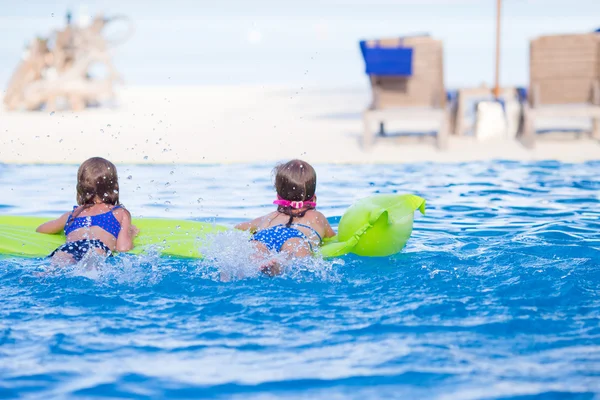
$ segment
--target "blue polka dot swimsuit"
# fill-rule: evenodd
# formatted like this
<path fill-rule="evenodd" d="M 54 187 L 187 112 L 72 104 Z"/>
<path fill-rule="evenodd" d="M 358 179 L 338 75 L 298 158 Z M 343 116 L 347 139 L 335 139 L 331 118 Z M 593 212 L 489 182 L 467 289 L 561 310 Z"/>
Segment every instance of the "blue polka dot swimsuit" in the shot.
<path fill-rule="evenodd" d="M 121 229 L 121 225 L 112 212 L 122 206 L 118 205 L 107 212 L 100 215 L 79 217 L 73 218 L 73 213 L 79 206 L 74 206 L 73 211 L 69 216 L 65 225 L 64 231 L 66 235 L 78 229 L 95 226 L 100 227 L 110 234 L 117 238 Z M 112 255 L 111 249 L 100 240 L 96 239 L 84 239 L 66 243 L 55 250 L 48 257 L 54 256 L 57 252 L 62 252 L 70 254 L 76 262 L 80 262 L 88 252 L 93 249 L 100 249 L 108 256 Z"/>
<path fill-rule="evenodd" d="M 304 233 L 297 229 L 283 225 L 277 225 L 256 232 L 252 238 L 253 241 L 257 241 L 264 244 L 269 250 L 279 252 L 287 240 L 294 238 L 304 239 L 308 244 L 312 252 L 313 250 L 312 245 L 308 237 Z M 321 243 L 322 238 L 315 229 L 307 225 L 299 224 L 294 224 L 291 226 L 297 226 L 306 228 L 312 230 Z"/>
<path fill-rule="evenodd" d="M 112 256 L 111 250 L 101 240 L 95 239 L 91 240 L 87 239 L 83 239 L 72 242 L 68 242 L 58 248 L 51 253 L 48 257 L 52 257 L 58 252 L 64 252 L 70 254 L 76 262 L 81 261 L 86 254 L 92 249 L 99 249 L 103 251 L 106 256 Z"/>
<path fill-rule="evenodd" d="M 112 235 L 117 238 L 121 229 L 121 225 L 112 212 L 122 206 L 118 204 L 109 211 L 105 213 L 93 216 L 89 216 L 73 218 L 73 212 L 67 219 L 64 230 L 66 235 L 80 228 L 96 226 L 101 228 Z M 77 206 L 74 206 L 73 211 L 77 210 Z"/>

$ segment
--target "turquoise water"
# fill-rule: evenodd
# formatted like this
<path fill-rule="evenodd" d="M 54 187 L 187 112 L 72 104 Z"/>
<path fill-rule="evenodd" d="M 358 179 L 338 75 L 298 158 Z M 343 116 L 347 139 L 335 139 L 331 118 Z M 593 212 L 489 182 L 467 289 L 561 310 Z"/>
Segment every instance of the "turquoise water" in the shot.
<path fill-rule="evenodd" d="M 245 242 L 234 235 L 218 238 L 205 248 L 210 260 L 196 261 L 160 258 L 153 254 L 137 257 L 122 255 L 106 263 L 75 267 L 44 274 L 47 264 L 41 260 L 0 259 L 0 398 L 315 398 L 338 399 L 405 398 L 449 398 L 588 399 L 600 397 L 600 161 L 582 164 L 496 162 L 440 165 L 317 166 L 319 207 L 335 226 L 344 210 L 357 199 L 375 193 L 410 192 L 428 199 L 427 216 L 416 216 L 415 231 L 404 252 L 389 258 L 372 259 L 350 256 L 331 261 L 315 260 L 287 271 L 283 276 L 272 279 L 258 275 L 249 261 Z M 270 165 L 235 166 L 119 166 L 122 200 L 135 215 L 199 219 L 229 225 L 271 210 Z M 0 166 L 0 214 L 55 215 L 69 210 L 73 199 L 75 166 Z M 222 271 L 235 272 L 232 282 L 219 280 Z"/>

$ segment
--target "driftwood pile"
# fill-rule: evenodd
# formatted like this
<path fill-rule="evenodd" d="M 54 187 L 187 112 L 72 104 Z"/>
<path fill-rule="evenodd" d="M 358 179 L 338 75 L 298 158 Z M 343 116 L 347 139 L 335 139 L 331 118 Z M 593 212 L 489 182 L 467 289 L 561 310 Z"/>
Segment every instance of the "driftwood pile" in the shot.
<path fill-rule="evenodd" d="M 104 27 L 114 19 L 107 19 L 102 16 L 96 16 L 88 27 L 71 26 L 69 17 L 66 27 L 47 38 L 36 38 L 29 46 L 23 58 L 10 79 L 3 100 L 7 110 L 41 110 L 53 111 L 59 108 L 79 110 L 114 97 L 114 84 L 121 80 L 111 60 L 109 52 L 109 42 L 102 36 Z M 106 76 L 99 79 L 91 76 L 90 68 L 99 64 L 106 70 Z"/>

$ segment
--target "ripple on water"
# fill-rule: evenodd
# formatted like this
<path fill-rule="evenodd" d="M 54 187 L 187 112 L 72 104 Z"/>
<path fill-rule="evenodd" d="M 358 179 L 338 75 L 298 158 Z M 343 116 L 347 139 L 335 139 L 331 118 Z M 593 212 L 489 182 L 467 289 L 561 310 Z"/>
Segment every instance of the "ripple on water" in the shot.
<path fill-rule="evenodd" d="M 354 200 L 373 193 L 414 192 L 428 199 L 427 216 L 417 216 L 412 239 L 403 253 L 387 258 L 345 257 L 341 259 L 291 263 L 280 278 L 270 279 L 259 274 L 247 236 L 234 232 L 217 235 L 203 245 L 204 260 L 121 255 L 107 261 L 93 259 L 72 267 L 52 271 L 46 261 L 0 258 L 0 396 L 4 398 L 125 397 L 315 398 L 596 398 L 600 393 L 600 216 L 596 194 L 598 161 L 575 165 L 552 162 L 528 163 L 502 161 L 453 165 L 319 166 L 319 206 L 336 226 L 342 213 Z M 131 178 L 120 181 L 123 200 L 134 214 L 158 217 L 169 207 L 169 217 L 209 220 L 230 225 L 268 211 L 273 196 L 269 189 L 272 165 L 234 166 L 124 166 Z M 52 192 L 27 180 L 43 171 L 47 182 L 70 188 L 73 166 L 15 166 L 1 165 L 0 185 L 14 189 L 4 193 L 1 211 L 23 215 L 54 215 L 70 209 L 73 196 Z M 48 202 L 35 201 L 48 195 Z"/>

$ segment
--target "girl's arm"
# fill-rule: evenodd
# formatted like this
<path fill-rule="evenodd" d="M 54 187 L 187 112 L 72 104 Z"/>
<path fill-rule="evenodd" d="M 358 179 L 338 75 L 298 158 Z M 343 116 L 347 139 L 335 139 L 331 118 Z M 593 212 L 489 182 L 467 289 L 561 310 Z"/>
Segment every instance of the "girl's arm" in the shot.
<path fill-rule="evenodd" d="M 332 228 L 327 220 L 326 219 L 325 226 L 325 238 L 329 238 L 335 236 L 336 234 L 336 233 Z"/>
<path fill-rule="evenodd" d="M 119 252 L 126 252 L 134 248 L 133 240 L 136 235 L 140 232 L 131 222 L 131 215 L 127 209 L 122 209 L 117 211 L 120 215 L 121 230 L 117 238 L 116 249 Z"/>
<path fill-rule="evenodd" d="M 46 234 L 55 234 L 61 232 L 64 228 L 69 215 L 71 214 L 71 212 L 67 212 L 57 219 L 47 222 L 39 226 L 36 230 L 36 232 Z"/>
<path fill-rule="evenodd" d="M 246 221 L 248 222 L 243 222 L 236 225 L 235 226 L 234 228 L 238 230 L 246 231 L 254 229 L 256 229 L 255 225 L 252 223 L 255 221 Z"/>
<path fill-rule="evenodd" d="M 336 234 L 335 232 L 330 225 L 326 217 L 321 213 L 317 211 L 316 210 L 317 215 L 316 219 L 318 223 L 321 223 L 323 227 L 324 231 L 324 238 L 329 238 L 335 236 Z"/>

